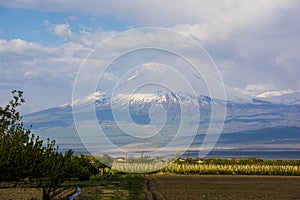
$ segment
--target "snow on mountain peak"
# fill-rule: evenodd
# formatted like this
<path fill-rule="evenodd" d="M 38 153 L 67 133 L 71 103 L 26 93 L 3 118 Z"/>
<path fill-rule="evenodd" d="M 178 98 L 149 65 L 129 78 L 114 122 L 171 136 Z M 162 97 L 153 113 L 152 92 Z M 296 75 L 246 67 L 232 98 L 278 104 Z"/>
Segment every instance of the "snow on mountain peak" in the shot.
<path fill-rule="evenodd" d="M 118 94 L 117 97 L 118 98 L 126 99 L 132 101 L 139 102 L 143 102 L 147 103 L 157 99 L 158 97 L 158 95 L 153 93 L 136 93 L 134 94 Z"/>
<path fill-rule="evenodd" d="M 94 103 L 96 104 L 107 105 L 111 103 L 116 104 L 123 106 L 128 104 L 134 104 L 153 103 L 158 104 L 168 102 L 172 102 L 174 103 L 179 102 L 186 105 L 191 104 L 195 104 L 199 102 L 206 105 L 212 100 L 210 98 L 202 95 L 198 96 L 181 92 L 177 93 L 169 92 L 162 92 L 158 91 L 153 93 L 142 93 L 126 94 L 122 93 L 116 94 L 111 97 L 111 96 L 102 91 L 97 91 L 83 98 L 75 100 L 70 103 L 64 104 L 59 107 L 64 107 L 84 105 L 89 105 Z"/>
<path fill-rule="evenodd" d="M 262 100 L 272 102 L 272 103 L 287 104 L 291 105 L 296 104 L 300 104 L 300 90 L 295 91 L 290 89 L 286 89 L 288 90 L 276 91 L 268 91 L 263 93 L 259 95 L 257 95 L 257 98 Z"/>
<path fill-rule="evenodd" d="M 278 96 L 282 96 L 287 94 L 291 94 L 295 92 L 294 91 L 290 89 L 285 89 L 287 90 L 275 91 L 267 91 L 262 93 L 258 95 L 256 95 L 256 97 L 261 98 L 265 98 Z"/>
<path fill-rule="evenodd" d="M 97 91 L 83 98 L 72 101 L 71 103 L 67 103 L 60 106 L 61 107 L 65 107 L 77 105 L 81 105 L 86 104 L 93 103 L 100 99 L 104 98 L 106 96 L 104 92 L 101 91 Z"/>

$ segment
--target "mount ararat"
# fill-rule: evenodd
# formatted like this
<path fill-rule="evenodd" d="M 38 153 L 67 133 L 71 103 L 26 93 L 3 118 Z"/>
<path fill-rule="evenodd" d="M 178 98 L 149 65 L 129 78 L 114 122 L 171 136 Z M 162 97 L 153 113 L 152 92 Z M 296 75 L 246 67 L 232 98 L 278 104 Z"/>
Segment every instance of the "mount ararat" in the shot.
<path fill-rule="evenodd" d="M 105 94 L 105 92 L 98 91 L 84 98 L 59 106 L 33 113 L 24 116 L 25 125 L 32 125 L 33 132 L 44 139 L 48 138 L 55 139 L 57 144 L 62 149 L 72 148 L 79 153 L 87 153 L 86 143 L 96 149 L 100 145 L 105 146 L 105 144 L 99 144 L 98 140 L 94 138 L 98 135 L 92 133 L 95 127 L 90 127 L 86 133 L 82 134 L 78 134 L 74 123 L 72 106 L 77 106 L 76 112 L 82 116 L 86 117 L 85 121 L 90 121 L 86 106 L 92 102 L 92 105 L 95 109 L 97 120 L 105 135 L 111 142 L 123 151 L 129 151 L 136 152 L 144 150 L 148 151 L 168 145 L 172 140 L 176 131 L 180 127 L 180 122 L 185 116 L 181 109 L 185 108 L 192 113 L 196 105 L 199 110 L 200 120 L 190 121 L 194 125 L 198 125 L 197 133 L 193 134 L 187 132 L 180 136 L 180 140 L 184 145 L 191 141 L 189 149 L 197 150 L 203 142 L 210 123 L 212 110 L 212 101 L 216 105 L 225 106 L 227 111 L 222 132 L 214 149 L 237 149 L 258 150 L 262 149 L 266 150 L 296 150 L 300 148 L 300 105 L 296 103 L 292 104 L 277 103 L 273 103 L 259 99 L 252 99 L 252 101 L 238 101 L 238 102 L 215 99 L 202 95 L 197 96 L 184 93 L 174 93 L 170 92 L 166 93 L 158 92 L 154 93 L 124 94 L 119 94 L 113 99 Z M 152 137 L 141 137 L 144 135 L 131 135 L 119 128 L 119 122 L 127 125 L 128 130 L 133 126 L 139 126 L 148 130 L 157 130 L 150 125 L 156 117 L 160 118 L 163 116 L 165 119 L 164 126 Z M 128 112 L 132 121 L 121 121 L 116 122 L 112 108 L 121 113 Z M 187 151 L 178 142 L 172 149 L 174 156 L 176 151 Z M 92 152 L 102 154 L 102 150 L 96 150 Z M 111 149 L 103 148 L 109 152 L 113 149 Z"/>

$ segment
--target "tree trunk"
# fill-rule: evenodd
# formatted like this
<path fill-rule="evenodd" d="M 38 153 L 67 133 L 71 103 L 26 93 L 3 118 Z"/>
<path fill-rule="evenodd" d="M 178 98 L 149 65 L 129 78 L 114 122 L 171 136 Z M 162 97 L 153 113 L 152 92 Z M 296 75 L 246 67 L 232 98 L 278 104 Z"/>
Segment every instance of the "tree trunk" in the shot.
<path fill-rule="evenodd" d="M 50 191 L 49 193 L 45 191 L 47 190 L 43 187 L 43 200 L 50 200 Z"/>

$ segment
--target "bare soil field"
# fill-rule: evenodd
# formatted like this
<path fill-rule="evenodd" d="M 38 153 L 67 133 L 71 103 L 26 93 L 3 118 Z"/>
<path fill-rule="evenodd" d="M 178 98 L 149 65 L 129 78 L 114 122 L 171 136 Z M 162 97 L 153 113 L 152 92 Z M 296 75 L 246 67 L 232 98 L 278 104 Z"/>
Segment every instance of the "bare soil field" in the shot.
<path fill-rule="evenodd" d="M 269 200 L 295 200 L 300 199 L 300 176 L 263 176 L 217 175 L 185 175 L 163 174 L 141 175 L 143 174 L 117 174 L 105 178 L 99 177 L 95 177 L 87 181 L 73 181 L 66 183 L 68 187 L 60 189 L 59 194 L 55 195 L 56 199 L 66 199 L 75 189 L 74 185 L 78 185 L 83 189 L 79 195 L 78 199 L 84 200 L 105 199 L 148 200 L 158 200 L 162 199 L 181 200 L 205 199 L 218 200 L 254 200 L 258 199 Z M 9 187 L 0 187 L 0 200 L 38 199 L 42 199 L 41 194 L 41 189 L 32 188 L 24 186 L 20 187 Z"/>
<path fill-rule="evenodd" d="M 21 200 L 38 199 L 42 199 L 42 193 L 41 189 L 33 188 L 0 188 L 0 199 L 3 200 Z"/>
<path fill-rule="evenodd" d="M 1 188 L 0 189 L 0 200 L 32 200 L 30 199 L 38 200 L 42 200 L 42 189 L 40 188 L 35 188 L 23 186 L 21 187 Z M 58 200 L 64 199 L 68 199 L 68 196 L 74 192 L 76 191 L 74 187 L 69 187 L 65 188 L 61 188 L 59 192 L 58 190 L 58 193 L 53 196 L 55 196 L 54 199 L 60 199 Z"/>
<path fill-rule="evenodd" d="M 196 199 L 210 199 L 214 200 L 227 199 L 235 200 L 250 199 L 266 199 L 279 200 L 286 199 L 284 200 L 292 199 L 290 200 L 300 199 L 300 177 L 264 176 L 235 176 L 213 175 L 147 175 L 147 185 L 148 191 L 150 191 L 152 195 L 152 199 L 170 199 L 174 200 L 178 199 L 187 199 L 191 200 Z"/>

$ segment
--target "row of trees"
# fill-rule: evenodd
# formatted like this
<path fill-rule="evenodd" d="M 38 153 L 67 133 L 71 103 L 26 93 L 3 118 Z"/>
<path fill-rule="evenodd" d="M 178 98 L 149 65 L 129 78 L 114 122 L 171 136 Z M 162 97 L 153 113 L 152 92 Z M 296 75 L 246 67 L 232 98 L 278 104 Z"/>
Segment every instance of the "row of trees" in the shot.
<path fill-rule="evenodd" d="M 64 153 L 58 151 L 58 147 L 55 145 L 55 141 L 48 139 L 46 144 L 38 137 L 31 133 L 30 129 L 24 128 L 21 115 L 17 109 L 22 104 L 25 102 L 22 91 L 18 91 L 12 91 L 13 97 L 11 101 L 4 107 L 0 107 L 0 181 L 29 181 L 35 184 L 39 187 L 43 188 L 43 199 L 50 199 L 50 193 L 60 187 L 62 183 L 68 179 L 73 178 L 87 179 L 92 175 L 97 173 L 101 163 L 91 163 L 89 157 L 83 155 L 79 156 L 75 156 L 73 151 L 69 150 Z"/>

